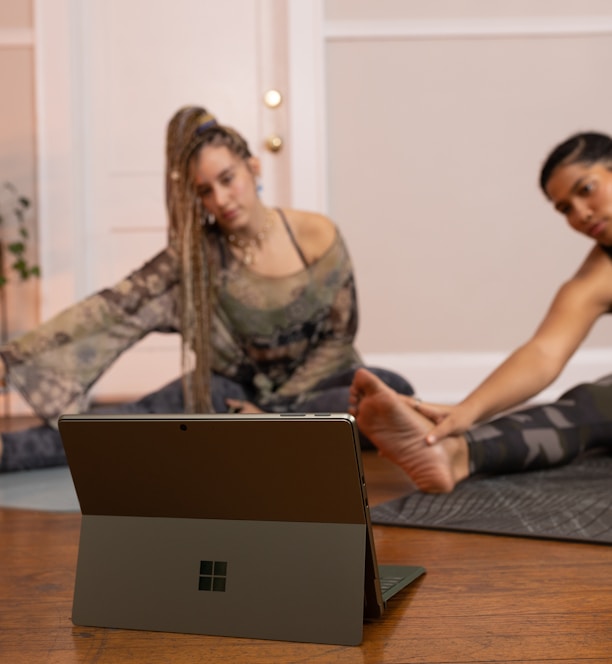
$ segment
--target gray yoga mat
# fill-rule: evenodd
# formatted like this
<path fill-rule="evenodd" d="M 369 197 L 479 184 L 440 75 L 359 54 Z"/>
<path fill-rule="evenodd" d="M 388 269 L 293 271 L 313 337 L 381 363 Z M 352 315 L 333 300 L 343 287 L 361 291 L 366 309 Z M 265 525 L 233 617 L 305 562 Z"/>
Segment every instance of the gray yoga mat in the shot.
<path fill-rule="evenodd" d="M 546 470 L 491 477 L 474 477 L 458 485 L 452 493 L 435 495 L 417 492 L 371 508 L 372 521 L 377 524 L 450 530 L 551 539 L 612 544 L 612 456 L 600 455 L 581 458 L 566 466 Z"/>

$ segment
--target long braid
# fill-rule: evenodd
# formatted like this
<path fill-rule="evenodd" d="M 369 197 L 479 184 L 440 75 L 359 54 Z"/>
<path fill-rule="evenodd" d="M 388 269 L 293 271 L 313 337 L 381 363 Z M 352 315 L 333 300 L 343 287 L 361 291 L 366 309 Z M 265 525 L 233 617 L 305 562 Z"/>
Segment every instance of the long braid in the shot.
<path fill-rule="evenodd" d="M 185 408 L 187 412 L 213 412 L 210 388 L 211 361 L 210 352 L 210 341 L 211 313 L 208 295 L 210 276 L 204 265 L 202 227 L 200 207 L 191 182 L 190 159 L 195 148 L 190 145 L 198 127 L 215 122 L 213 117 L 202 108 L 190 107 L 179 111 L 169 123 L 167 145 L 167 203 L 169 220 L 168 237 L 169 246 L 177 251 L 180 264 L 181 277 L 179 310 L 180 314 L 182 339 L 181 350 L 181 363 Z"/>
<path fill-rule="evenodd" d="M 209 339 L 210 335 L 211 307 L 209 283 L 210 279 L 210 270 L 205 268 L 211 264 L 205 258 L 204 254 L 206 242 L 203 237 L 200 215 L 192 214 L 191 228 L 185 232 L 185 237 L 190 238 L 190 254 L 184 272 L 183 283 L 189 280 L 192 287 L 190 298 L 185 297 L 185 302 L 193 306 L 188 315 L 195 334 L 190 334 L 189 339 L 195 358 L 194 372 L 185 375 L 192 376 L 191 395 L 192 404 L 186 403 L 194 412 L 212 412 L 210 386 L 211 358 Z"/>
<path fill-rule="evenodd" d="M 181 272 L 180 301 L 180 314 L 182 341 L 181 359 L 185 406 L 186 412 L 213 412 L 210 382 L 212 362 L 210 336 L 212 312 L 211 239 L 205 231 L 203 224 L 203 210 L 193 182 L 193 161 L 204 145 L 224 145 L 241 158 L 249 158 L 251 154 L 246 141 L 233 129 L 219 125 L 214 117 L 203 108 L 190 106 L 179 110 L 170 121 L 167 132 L 166 193 L 168 216 L 168 246 L 177 253 Z"/>

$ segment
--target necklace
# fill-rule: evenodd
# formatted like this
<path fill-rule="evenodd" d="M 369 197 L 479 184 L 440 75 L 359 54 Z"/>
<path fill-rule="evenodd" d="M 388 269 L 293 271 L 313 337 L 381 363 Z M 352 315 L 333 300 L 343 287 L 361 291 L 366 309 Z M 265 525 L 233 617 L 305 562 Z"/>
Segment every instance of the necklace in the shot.
<path fill-rule="evenodd" d="M 229 243 L 241 252 L 241 261 L 244 266 L 252 266 L 256 261 L 255 254 L 255 250 L 261 247 L 262 243 L 266 240 L 272 227 L 272 222 L 271 211 L 267 211 L 266 218 L 263 227 L 252 236 L 248 237 L 240 236 L 232 232 L 226 236 Z"/>

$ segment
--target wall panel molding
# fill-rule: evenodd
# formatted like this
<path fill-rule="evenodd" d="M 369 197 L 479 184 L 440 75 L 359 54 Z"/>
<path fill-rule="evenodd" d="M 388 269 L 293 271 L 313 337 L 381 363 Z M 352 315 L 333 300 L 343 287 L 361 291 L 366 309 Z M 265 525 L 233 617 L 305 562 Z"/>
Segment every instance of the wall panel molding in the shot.
<path fill-rule="evenodd" d="M 323 36 L 326 41 L 335 42 L 380 39 L 443 39 L 486 38 L 565 37 L 607 35 L 612 33 L 612 16 L 591 16 L 586 15 L 570 17 L 524 17 L 453 19 L 442 20 L 356 21 L 325 21 L 323 28 Z"/>

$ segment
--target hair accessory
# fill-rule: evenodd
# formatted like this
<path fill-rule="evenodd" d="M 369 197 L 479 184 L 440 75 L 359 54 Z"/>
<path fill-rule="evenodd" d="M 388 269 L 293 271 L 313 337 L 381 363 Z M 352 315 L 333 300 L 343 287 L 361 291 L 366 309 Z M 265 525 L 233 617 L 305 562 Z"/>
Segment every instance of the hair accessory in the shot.
<path fill-rule="evenodd" d="M 200 135 L 208 130 L 213 127 L 218 126 L 218 123 L 215 117 L 207 112 L 202 115 L 200 125 L 196 128 L 195 133 L 196 135 Z"/>

